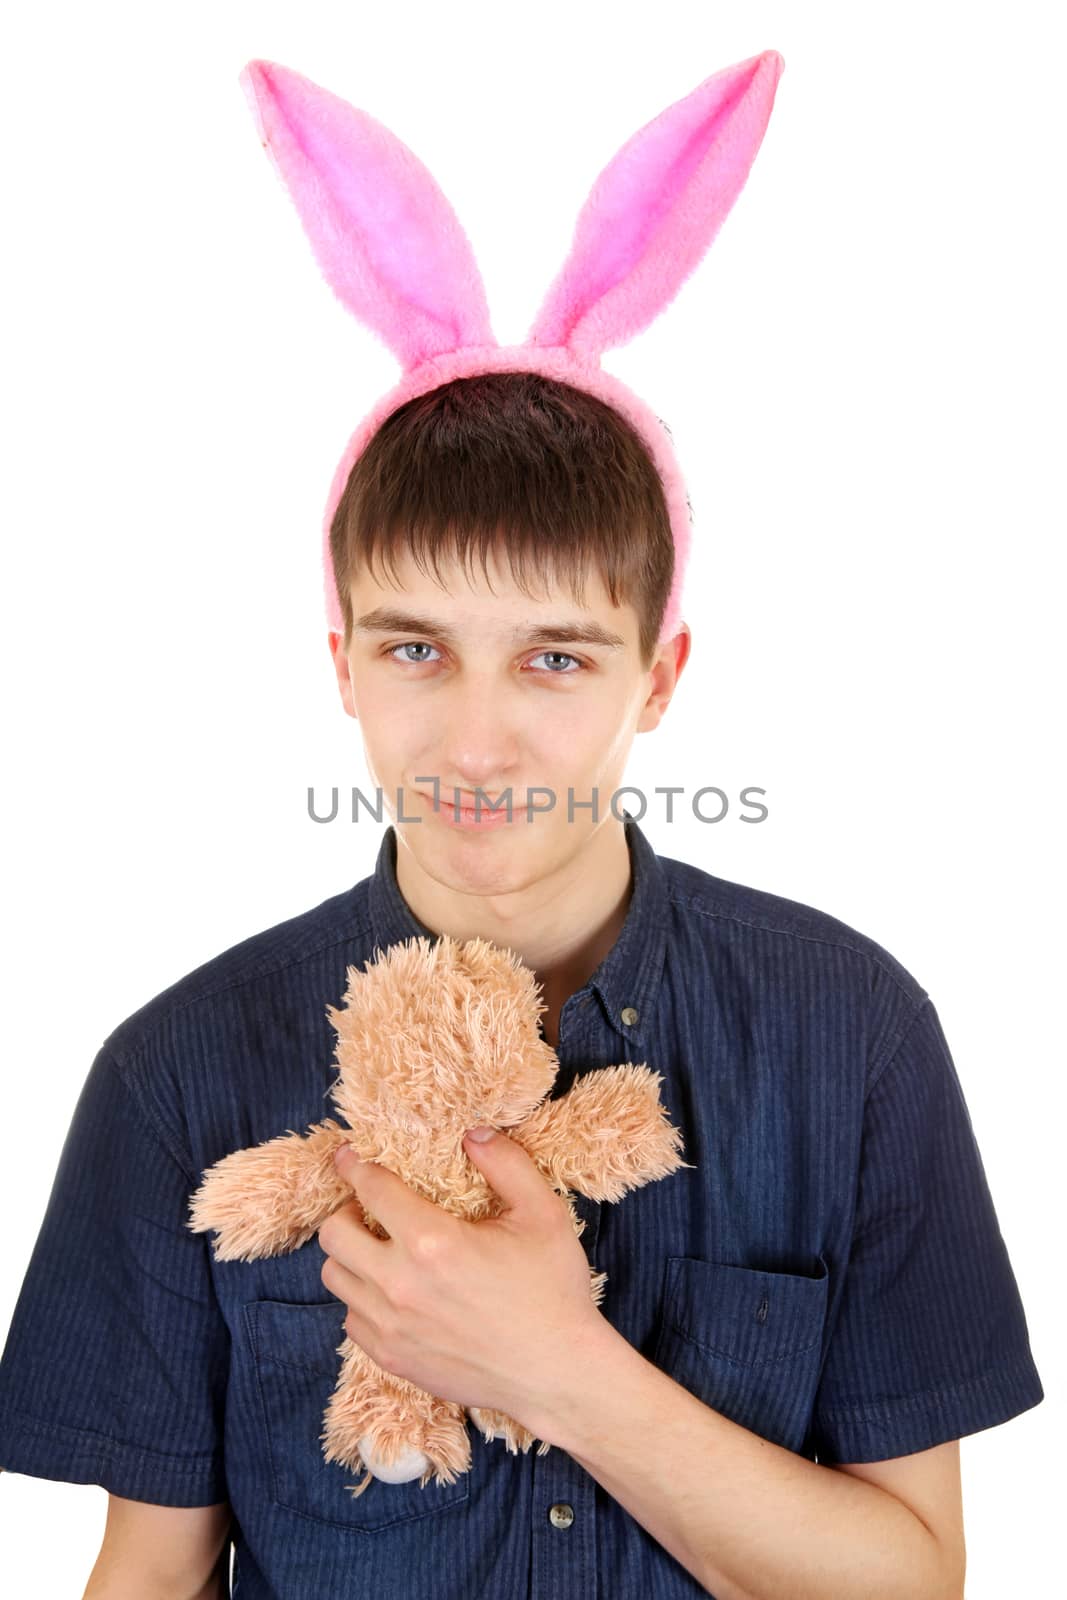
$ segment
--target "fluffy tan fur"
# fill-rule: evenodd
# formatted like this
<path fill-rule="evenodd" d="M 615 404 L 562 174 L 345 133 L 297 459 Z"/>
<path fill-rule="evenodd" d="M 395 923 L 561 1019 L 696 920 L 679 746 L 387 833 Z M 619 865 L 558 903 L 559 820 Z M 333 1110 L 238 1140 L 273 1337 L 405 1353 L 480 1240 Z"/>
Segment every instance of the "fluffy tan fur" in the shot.
<path fill-rule="evenodd" d="M 396 1173 L 410 1187 L 457 1216 L 474 1221 L 499 1214 L 501 1204 L 461 1146 L 465 1131 L 478 1124 L 493 1126 L 519 1142 L 566 1204 L 578 1236 L 585 1229 L 573 1206 L 572 1191 L 609 1203 L 688 1164 L 680 1158 L 681 1138 L 658 1099 L 661 1076 L 644 1065 L 622 1065 L 586 1072 L 559 1100 L 547 1100 L 558 1071 L 558 1058 L 537 1030 L 544 1007 L 534 975 L 515 954 L 481 939 L 460 942 L 444 936 L 398 943 L 361 970 L 349 966 L 343 1007 L 326 1009 L 338 1038 L 332 1100 L 347 1127 L 331 1119 L 230 1154 L 208 1169 L 190 1203 L 192 1232 L 213 1231 L 215 1259 L 250 1261 L 295 1250 L 309 1241 L 332 1211 L 353 1199 L 353 1189 L 335 1170 L 332 1155 L 341 1143 Z M 368 1473 L 352 1493 L 361 1495 L 373 1479 L 450 1483 L 472 1462 L 464 1407 L 438 1399 L 379 1367 L 346 1335 L 338 1350 L 341 1372 L 325 1413 L 324 1458 Z M 470 1415 L 487 1439 L 503 1438 L 511 1452 L 529 1451 L 534 1436 L 500 1412 L 471 1409 Z M 600 1306 L 608 1276 L 591 1271 L 590 1296 Z M 377 1237 L 389 1237 L 380 1223 L 361 1206 L 367 1228 Z"/>

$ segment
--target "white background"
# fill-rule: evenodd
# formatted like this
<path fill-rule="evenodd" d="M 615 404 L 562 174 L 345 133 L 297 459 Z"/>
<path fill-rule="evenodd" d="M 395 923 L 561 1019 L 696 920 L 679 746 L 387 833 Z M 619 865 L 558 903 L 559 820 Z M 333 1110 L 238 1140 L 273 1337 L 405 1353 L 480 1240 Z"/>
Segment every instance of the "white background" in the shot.
<path fill-rule="evenodd" d="M 381 829 L 308 820 L 306 788 L 368 783 L 355 724 L 343 714 L 329 660 L 320 588 L 319 532 L 331 475 L 354 424 L 399 375 L 395 358 L 332 297 L 255 132 L 236 75 L 256 55 L 290 65 L 382 119 L 430 165 L 472 239 L 501 343 L 521 339 L 564 254 L 589 185 L 629 134 L 718 68 L 774 46 L 787 62 L 770 127 L 745 189 L 704 261 L 650 330 L 603 360 L 670 424 L 697 518 L 685 609 L 694 650 L 663 727 L 636 740 L 630 782 L 766 788 L 767 822 L 667 823 L 653 804 L 642 824 L 659 852 L 827 910 L 885 945 L 931 993 L 952 1048 L 1023 1299 L 1047 1400 L 1029 1413 L 962 1442 L 971 1599 L 1044 1591 L 1060 1575 L 1061 1349 L 1063 890 L 1059 843 L 1062 596 L 1053 559 L 1063 541 L 1063 64 L 1050 6 L 702 4 L 356 5 L 198 4 L 162 9 L 98 3 L 23 7 L 5 29 L 2 108 L 5 157 L 3 579 L 7 1025 L 0 1202 L 5 1220 L 0 1327 L 7 1328 L 78 1093 L 98 1044 L 121 1019 L 194 966 L 371 872 Z M 0 1482 L 3 1565 L 23 1562 L 37 1594 L 80 1595 L 100 1543 L 106 1492 L 5 1474 Z"/>

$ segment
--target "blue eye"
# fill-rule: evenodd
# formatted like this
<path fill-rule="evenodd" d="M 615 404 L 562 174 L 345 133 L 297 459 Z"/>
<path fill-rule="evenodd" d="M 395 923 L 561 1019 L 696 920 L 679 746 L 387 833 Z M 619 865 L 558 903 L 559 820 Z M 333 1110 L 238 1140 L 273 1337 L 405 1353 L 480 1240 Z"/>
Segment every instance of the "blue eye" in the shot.
<path fill-rule="evenodd" d="M 395 651 L 417 649 L 431 650 L 436 649 L 423 641 L 410 641 L 390 648 L 386 653 L 395 659 Z M 422 657 L 415 661 L 408 658 L 409 664 L 421 664 L 426 661 L 427 657 Z"/>
<path fill-rule="evenodd" d="M 581 670 L 581 663 L 574 657 L 564 652 L 549 650 L 538 653 L 543 657 L 553 657 L 574 663 L 578 670 Z M 567 672 L 554 672 L 553 675 L 574 675 L 573 673 Z"/>

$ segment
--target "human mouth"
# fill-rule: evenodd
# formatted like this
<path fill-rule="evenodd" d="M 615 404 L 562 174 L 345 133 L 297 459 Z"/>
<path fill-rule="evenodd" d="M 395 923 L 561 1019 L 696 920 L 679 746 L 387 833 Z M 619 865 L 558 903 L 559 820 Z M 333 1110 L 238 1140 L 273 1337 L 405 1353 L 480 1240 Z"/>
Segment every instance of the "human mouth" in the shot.
<path fill-rule="evenodd" d="M 437 798 L 416 791 L 431 809 L 432 814 L 450 826 L 468 830 L 483 831 L 503 826 L 514 819 L 514 805 L 506 794 L 495 802 L 491 797 L 482 795 L 477 798 L 463 793 L 448 795 L 440 794 Z"/>

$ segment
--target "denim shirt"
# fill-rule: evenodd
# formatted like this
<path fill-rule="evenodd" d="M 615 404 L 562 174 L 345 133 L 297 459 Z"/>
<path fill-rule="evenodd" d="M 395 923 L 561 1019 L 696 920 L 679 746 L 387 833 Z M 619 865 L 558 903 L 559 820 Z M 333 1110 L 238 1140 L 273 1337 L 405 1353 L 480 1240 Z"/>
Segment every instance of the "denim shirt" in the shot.
<path fill-rule="evenodd" d="M 322 1456 L 323 1413 L 337 1377 L 346 1306 L 323 1286 L 317 1236 L 291 1254 L 250 1263 L 213 1261 L 209 1238 L 187 1230 L 188 1202 L 205 1169 L 227 1154 L 329 1116 L 335 1038 L 325 1007 L 342 1003 L 348 967 L 426 929 L 397 889 L 395 830 L 387 829 L 372 877 L 209 960 L 124 1020 L 100 1047 L 78 1100 L 0 1363 L 0 1466 L 11 1471 L 103 1487 L 116 1495 L 169 1506 L 232 1505 L 235 1595 L 242 1600 L 619 1600 L 682 1600 L 707 1591 L 560 1447 L 514 1455 L 469 1424 L 473 1466 L 450 1486 L 374 1483 L 358 1498 L 345 1490 L 357 1475 Z M 879 944 L 826 913 L 657 854 L 634 819 L 625 819 L 632 887 L 624 927 L 598 970 L 561 1008 L 555 1098 L 581 1074 L 622 1062 L 646 1063 L 664 1077 L 660 1096 L 691 1166 L 603 1205 L 576 1198 L 589 1265 L 608 1274 L 602 1313 L 636 1349 L 711 1409 L 813 1462 L 864 1462 L 897 1457 L 999 1424 L 1044 1399 L 1019 1295 L 956 1070 L 928 992 Z"/>

